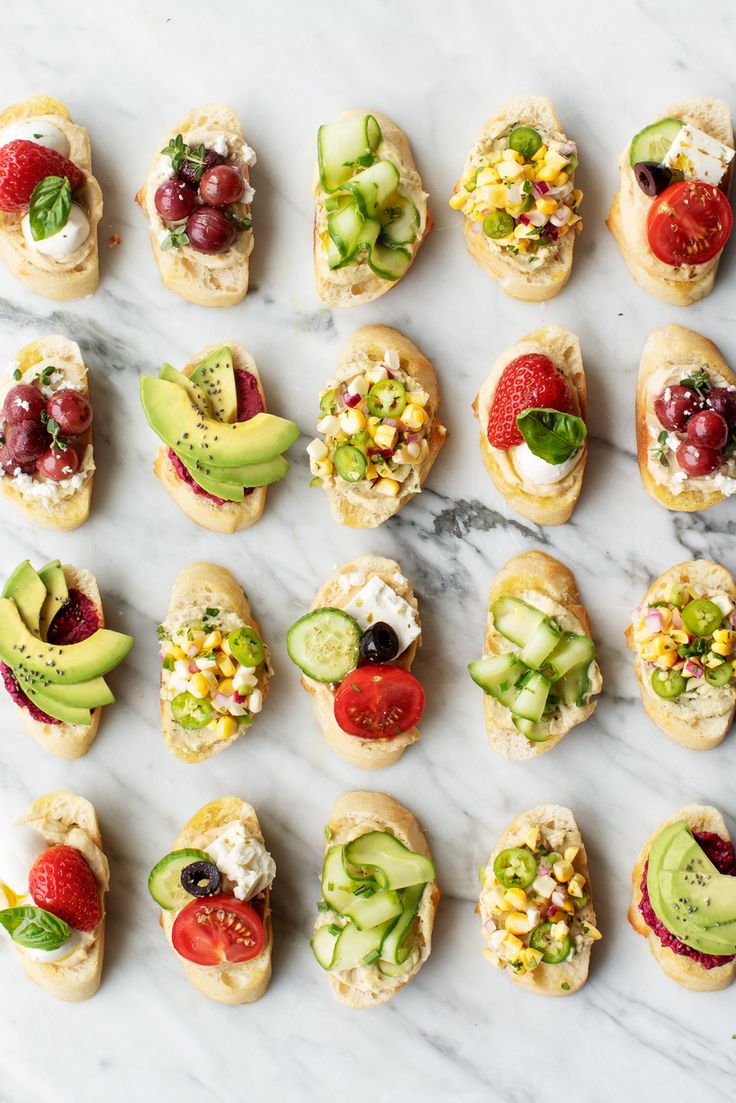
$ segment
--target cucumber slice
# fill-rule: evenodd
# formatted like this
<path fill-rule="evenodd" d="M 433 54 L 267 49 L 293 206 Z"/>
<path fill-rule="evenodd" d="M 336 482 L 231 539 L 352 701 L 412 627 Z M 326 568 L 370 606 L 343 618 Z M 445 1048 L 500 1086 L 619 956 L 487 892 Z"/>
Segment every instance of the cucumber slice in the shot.
<path fill-rule="evenodd" d="M 548 665 L 554 676 L 553 680 L 558 680 L 578 665 L 584 665 L 586 669 L 595 656 L 595 645 L 589 637 L 568 632 L 563 634 L 562 638 L 555 649 L 548 658 Z"/>
<path fill-rule="evenodd" d="M 540 742 L 547 741 L 550 737 L 550 731 L 548 726 L 544 722 L 536 723 L 519 717 L 513 716 L 514 727 L 531 742 Z"/>
<path fill-rule="evenodd" d="M 511 652 L 501 655 L 489 656 L 470 664 L 468 669 L 473 680 L 488 694 L 492 696 L 508 708 L 515 699 L 517 694 L 517 684 L 527 671 L 527 667 Z"/>
<path fill-rule="evenodd" d="M 149 891 L 154 900 L 165 910 L 173 910 L 182 907 L 194 898 L 182 887 L 181 874 L 185 867 L 196 861 L 212 862 L 211 856 L 202 850 L 187 848 L 169 853 L 154 866 L 148 878 Z"/>
<path fill-rule="evenodd" d="M 406 888 L 401 894 L 403 901 L 403 909 L 396 923 L 391 929 L 384 942 L 381 953 L 382 961 L 398 967 L 407 960 L 410 955 L 412 947 L 404 944 L 408 933 L 418 909 L 425 887 L 423 883 Z"/>
<path fill-rule="evenodd" d="M 351 922 L 344 927 L 338 936 L 335 949 L 335 959 L 332 965 L 332 970 L 340 970 L 351 969 L 366 964 L 370 964 L 379 958 L 386 936 L 396 920 L 390 920 L 380 925 L 360 931 L 355 924 Z"/>
<path fill-rule="evenodd" d="M 365 220 L 364 216 L 359 209 L 357 203 L 350 203 L 344 207 L 331 213 L 327 220 L 328 233 L 343 260 L 349 260 L 355 255 L 362 232 Z"/>
<path fill-rule="evenodd" d="M 588 675 L 589 664 L 583 664 L 570 670 L 554 685 L 554 692 L 561 698 L 562 704 L 579 707 L 583 705 L 590 692 L 590 681 Z"/>
<path fill-rule="evenodd" d="M 355 196 L 359 209 L 366 218 L 375 218 L 379 212 L 385 207 L 386 201 L 397 189 L 400 181 L 400 175 L 398 169 L 394 163 L 388 160 L 381 160 L 360 172 L 347 182 L 345 186 Z"/>
<path fill-rule="evenodd" d="M 361 883 L 350 876 L 345 867 L 343 859 L 344 846 L 336 845 L 327 850 L 324 858 L 321 884 L 323 899 L 339 914 L 344 914 L 344 909 L 349 906 L 353 899 L 353 890 L 360 887 Z"/>
<path fill-rule="evenodd" d="M 382 140 L 381 130 L 375 118 L 371 115 L 355 116 L 320 126 L 318 133 L 318 158 L 321 183 L 326 192 L 331 192 L 339 188 L 351 178 L 355 164 L 369 162 Z"/>
<path fill-rule="evenodd" d="M 551 687 L 550 681 L 537 672 L 533 672 L 520 690 L 510 709 L 513 715 L 536 723 L 542 719 Z"/>
<path fill-rule="evenodd" d="M 413 243 L 416 239 L 420 222 L 418 210 L 412 200 L 406 196 L 396 195 L 387 204 L 383 211 L 381 220 L 383 225 L 382 240 L 387 244 L 393 246 Z"/>
<path fill-rule="evenodd" d="M 491 606 L 491 610 L 494 620 L 494 626 L 499 633 L 518 646 L 525 646 L 537 628 L 547 620 L 545 614 L 520 599 L 513 597 L 505 596 L 496 600 Z"/>
<path fill-rule="evenodd" d="M 373 247 L 368 256 L 368 263 L 373 272 L 382 278 L 394 281 L 400 279 L 408 268 L 413 255 L 406 249 L 402 247 L 392 248 L 386 245 L 382 245 L 379 240 Z"/>
<path fill-rule="evenodd" d="M 419 958 L 419 953 L 418 949 L 415 945 L 408 954 L 405 960 L 402 964 L 397 964 L 380 959 L 376 963 L 381 974 L 393 978 L 404 976 L 416 968 Z M 391 932 L 388 933 L 390 938 Z M 384 941 L 384 948 L 386 944 Z"/>
<path fill-rule="evenodd" d="M 410 850 L 391 834 L 387 832 L 371 831 L 357 838 L 345 845 L 345 859 L 348 864 L 348 868 L 353 867 L 378 871 L 386 888 L 395 890 L 428 882 L 436 877 L 436 871 L 432 862 L 424 856 Z"/>
<path fill-rule="evenodd" d="M 336 946 L 339 934 L 330 930 L 330 925 L 324 925 L 314 932 L 310 943 L 314 956 L 323 969 L 328 970 L 333 966 L 335 960 Z"/>
<path fill-rule="evenodd" d="M 290 658 L 306 676 L 323 683 L 338 683 L 358 665 L 361 631 L 356 621 L 342 610 L 327 607 L 315 610 L 305 615 L 292 625 L 287 634 L 287 650 Z"/>
<path fill-rule="evenodd" d="M 660 164 L 683 125 L 681 120 L 666 118 L 649 125 L 636 134 L 631 143 L 629 154 L 630 163 L 632 167 L 639 162 L 652 162 Z"/>
<path fill-rule="evenodd" d="M 546 619 L 535 630 L 519 654 L 519 659 L 529 667 L 539 669 L 544 665 L 545 661 L 558 645 L 563 633 Z"/>
<path fill-rule="evenodd" d="M 345 868 L 343 857 L 343 845 L 329 848 L 323 864 L 322 887 L 323 898 L 337 914 L 351 918 L 360 930 L 379 925 L 390 919 L 395 919 L 402 914 L 403 904 L 397 892 L 378 888 L 352 878 Z"/>

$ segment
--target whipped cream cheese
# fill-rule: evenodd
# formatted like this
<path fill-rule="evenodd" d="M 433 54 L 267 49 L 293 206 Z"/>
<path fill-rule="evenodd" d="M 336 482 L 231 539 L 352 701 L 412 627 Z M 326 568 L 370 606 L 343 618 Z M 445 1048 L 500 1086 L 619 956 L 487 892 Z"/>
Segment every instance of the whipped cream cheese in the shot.
<path fill-rule="evenodd" d="M 216 838 L 206 849 L 220 872 L 234 884 L 233 893 L 239 900 L 248 901 L 269 887 L 275 878 L 276 870 L 275 862 L 270 854 L 259 840 L 248 834 L 243 823 L 236 822 L 227 826 L 221 835 Z"/>
<path fill-rule="evenodd" d="M 0 131 L 0 146 L 6 145 L 12 141 L 19 140 L 31 141 L 37 144 L 53 150 L 68 158 L 70 150 L 70 144 L 68 139 L 61 129 L 54 124 L 44 119 L 38 118 L 28 118 L 19 120 Z"/>

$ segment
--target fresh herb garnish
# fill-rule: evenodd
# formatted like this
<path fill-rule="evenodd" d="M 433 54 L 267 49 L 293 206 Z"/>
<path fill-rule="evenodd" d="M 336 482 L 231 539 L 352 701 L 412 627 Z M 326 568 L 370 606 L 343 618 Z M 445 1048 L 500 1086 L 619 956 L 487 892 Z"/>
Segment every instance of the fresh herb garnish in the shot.
<path fill-rule="evenodd" d="M 331 910 L 330 906 L 325 900 L 320 900 L 317 904 L 317 908 L 318 912 L 325 912 Z"/>
<path fill-rule="evenodd" d="M 38 950 L 49 951 L 57 949 L 65 943 L 70 935 L 70 929 L 66 922 L 41 908 L 33 906 L 25 906 L 0 910 L 0 923 L 10 935 L 13 941 L 22 946 Z"/>
<path fill-rule="evenodd" d="M 380 950 L 374 949 L 363 957 L 363 962 L 367 965 L 369 965 L 376 961 L 380 956 Z"/>
<path fill-rule="evenodd" d="M 227 209 L 224 213 L 226 218 L 238 228 L 242 230 L 251 228 L 252 224 L 252 219 L 245 216 L 239 216 L 231 209 Z"/>
<path fill-rule="evenodd" d="M 364 884 L 353 890 L 353 895 L 360 897 L 364 897 L 369 898 L 374 895 L 376 890 L 372 885 Z"/>
<path fill-rule="evenodd" d="M 16 382 L 22 378 L 22 374 L 20 370 L 21 369 L 16 368 L 13 372 L 13 378 Z"/>
<path fill-rule="evenodd" d="M 220 610 L 216 608 L 208 607 L 204 610 L 203 619 L 211 619 L 219 615 Z"/>
<path fill-rule="evenodd" d="M 530 408 L 517 415 L 516 424 L 531 452 L 549 464 L 560 464 L 566 462 L 581 448 L 587 435 L 587 429 L 584 421 L 579 416 L 545 408 Z"/>
<path fill-rule="evenodd" d="M 333 923 L 329 925 L 328 930 L 330 934 L 336 937 L 339 935 L 342 929 L 338 924 Z"/>
<path fill-rule="evenodd" d="M 562 990 L 569 991 L 570 989 L 570 984 L 567 982 L 563 982 L 561 986 Z"/>
<path fill-rule="evenodd" d="M 160 625 L 158 625 L 156 630 L 157 632 L 157 637 L 161 642 L 165 637 L 165 631 L 164 627 L 161 623 Z"/>
<path fill-rule="evenodd" d="M 696 391 L 701 396 L 710 389 L 709 377 L 705 369 L 701 368 L 693 372 L 691 375 L 680 380 L 680 385 L 689 387 Z"/>
<path fill-rule="evenodd" d="M 189 243 L 189 238 L 186 232 L 186 228 L 182 226 L 176 228 L 167 234 L 161 243 L 161 251 L 167 251 L 172 248 L 178 248 Z"/>
<path fill-rule="evenodd" d="M 651 453 L 655 459 L 657 459 L 662 466 L 669 467 L 669 462 L 668 453 L 669 449 L 667 444 L 668 438 L 668 431 L 662 430 L 658 435 L 657 439 L 658 443 L 657 447 L 651 449 Z"/>
<path fill-rule="evenodd" d="M 57 234 L 67 223 L 71 208 L 71 185 L 68 177 L 49 176 L 44 178 L 37 184 L 32 193 L 29 208 L 29 219 L 32 236 L 35 241 L 43 240 Z"/>
<path fill-rule="evenodd" d="M 193 174 L 196 180 L 200 179 L 205 166 L 206 149 L 203 143 L 194 150 L 183 141 L 183 135 L 179 134 L 170 140 L 167 146 L 160 152 L 170 158 L 173 170 L 179 171 L 185 162 L 193 167 Z"/>
<path fill-rule="evenodd" d="M 55 365 L 47 365 L 40 374 L 38 378 L 41 385 L 46 386 L 50 385 L 51 378 L 56 370 Z"/>

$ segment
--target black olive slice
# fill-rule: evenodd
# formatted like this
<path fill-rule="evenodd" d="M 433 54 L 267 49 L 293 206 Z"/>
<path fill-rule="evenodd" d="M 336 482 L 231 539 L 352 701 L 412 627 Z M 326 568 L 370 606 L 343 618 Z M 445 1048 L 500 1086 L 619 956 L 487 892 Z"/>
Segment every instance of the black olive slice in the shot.
<path fill-rule="evenodd" d="M 181 883 L 186 892 L 195 897 L 204 897 L 214 894 L 219 890 L 221 882 L 221 876 L 216 864 L 204 860 L 200 860 L 191 863 L 182 870 L 181 877 Z"/>
<path fill-rule="evenodd" d="M 391 662 L 399 653 L 399 642 L 397 634 L 391 625 L 385 622 L 379 621 L 368 627 L 363 634 L 360 643 L 360 655 L 363 663 L 384 663 Z"/>

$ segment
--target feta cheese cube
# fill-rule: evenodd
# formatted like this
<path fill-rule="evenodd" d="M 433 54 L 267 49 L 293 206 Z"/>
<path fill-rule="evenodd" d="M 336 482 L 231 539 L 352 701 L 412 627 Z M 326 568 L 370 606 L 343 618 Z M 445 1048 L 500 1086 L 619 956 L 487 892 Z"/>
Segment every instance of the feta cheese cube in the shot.
<path fill-rule="evenodd" d="M 381 621 L 389 624 L 397 634 L 401 655 L 420 634 L 417 612 L 399 595 L 377 575 L 374 575 L 344 608 L 345 612 L 354 617 L 363 631 L 372 624 Z"/>
<path fill-rule="evenodd" d="M 681 128 L 663 159 L 663 165 L 683 172 L 686 180 L 696 180 L 715 185 L 720 183 L 734 155 L 734 150 L 709 134 L 686 122 Z"/>

